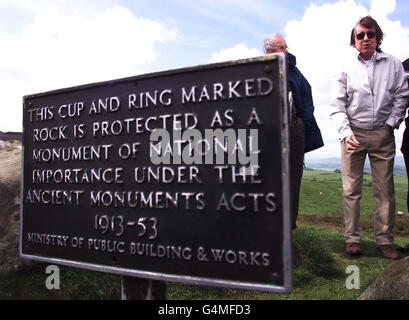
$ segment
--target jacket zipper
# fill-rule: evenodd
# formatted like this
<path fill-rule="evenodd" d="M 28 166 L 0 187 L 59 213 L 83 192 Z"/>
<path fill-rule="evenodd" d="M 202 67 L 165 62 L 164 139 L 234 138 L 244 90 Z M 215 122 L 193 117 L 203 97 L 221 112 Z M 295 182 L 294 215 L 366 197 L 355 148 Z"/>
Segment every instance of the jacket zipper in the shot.
<path fill-rule="evenodd" d="M 373 118 L 373 123 L 372 127 L 374 130 L 375 126 L 375 108 L 374 97 L 373 88 L 375 80 L 375 69 L 377 60 L 375 59 L 374 63 L 373 61 L 372 76 L 372 81 L 371 92 L 372 104 Z"/>
<path fill-rule="evenodd" d="M 376 128 L 375 127 L 375 108 L 374 99 L 373 88 L 371 88 L 372 105 L 373 116 L 372 120 L 373 118 L 372 122 L 373 120 L 372 129 Z"/>

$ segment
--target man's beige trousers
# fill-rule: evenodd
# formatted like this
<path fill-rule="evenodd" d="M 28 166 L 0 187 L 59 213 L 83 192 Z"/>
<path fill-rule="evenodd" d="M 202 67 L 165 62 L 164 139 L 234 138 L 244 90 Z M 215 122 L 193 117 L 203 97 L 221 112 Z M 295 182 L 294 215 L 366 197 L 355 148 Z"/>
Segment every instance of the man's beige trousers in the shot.
<path fill-rule="evenodd" d="M 395 151 L 395 140 L 392 127 L 385 126 L 372 130 L 368 130 L 353 128 L 352 129 L 360 145 L 357 150 L 347 150 L 346 145 L 342 142 L 342 172 L 344 203 L 345 233 L 346 242 L 360 242 L 362 237 L 360 225 L 360 200 L 362 196 L 362 190 L 364 163 L 367 154 L 371 164 L 373 193 L 376 203 L 376 210 L 374 218 L 374 236 L 378 245 L 393 244 L 393 233 L 395 205 L 393 171 Z"/>

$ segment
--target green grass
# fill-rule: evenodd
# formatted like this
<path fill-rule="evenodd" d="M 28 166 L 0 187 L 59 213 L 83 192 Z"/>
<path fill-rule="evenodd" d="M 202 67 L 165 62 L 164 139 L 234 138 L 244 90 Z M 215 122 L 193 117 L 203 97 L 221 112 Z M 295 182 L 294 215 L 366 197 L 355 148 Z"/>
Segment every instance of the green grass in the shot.
<path fill-rule="evenodd" d="M 340 173 L 319 171 L 305 171 L 301 188 L 300 211 L 297 228 L 293 235 L 294 253 L 293 291 L 289 294 L 281 294 L 190 285 L 178 283 L 168 283 L 169 299 L 188 299 L 207 300 L 220 299 L 233 300 L 240 299 L 257 300 L 306 299 L 311 300 L 318 299 L 335 300 L 356 299 L 378 276 L 392 261 L 383 258 L 377 249 L 373 236 L 373 216 L 375 208 L 375 202 L 372 195 L 371 176 L 365 175 L 363 195 L 361 202 L 361 222 L 363 234 L 362 246 L 364 253 L 360 258 L 351 257 L 345 254 L 343 211 L 342 185 Z M 47 276 L 44 264 L 28 273 L 14 275 L 6 277 L 0 275 L 0 299 L 120 299 L 120 276 L 89 271 L 66 267 L 61 267 L 61 290 L 48 290 L 44 287 Z M 395 224 L 395 242 L 399 245 L 407 244 L 409 240 L 409 219 L 406 207 L 407 181 L 406 177 L 395 177 L 396 205 L 397 211 L 402 211 L 405 215 L 396 215 Z M 357 265 L 360 270 L 361 285 L 359 290 L 348 290 L 344 284 L 349 275 L 345 272 L 348 265 Z"/>
<path fill-rule="evenodd" d="M 28 300 L 51 299 L 74 299 L 78 300 L 83 299 L 91 299 L 95 300 L 108 299 L 118 299 L 120 296 L 120 277 L 116 275 L 107 274 L 60 266 L 60 289 L 48 290 L 44 284 L 49 274 L 44 273 L 47 265 L 40 264 L 28 273 L 15 274 L 7 277 L 0 276 L 0 300 L 5 299 L 21 299 Z"/>
<path fill-rule="evenodd" d="M 300 211 L 307 213 L 324 213 L 329 212 L 342 214 L 343 210 L 342 182 L 340 173 L 323 171 L 304 171 L 303 178 L 303 182 L 301 187 L 300 206 Z M 361 215 L 373 214 L 375 210 L 375 202 L 372 193 L 372 179 L 371 175 L 365 174 L 363 182 L 363 197 L 361 201 Z M 408 188 L 407 183 L 407 177 L 394 176 L 395 186 L 396 211 L 401 211 L 407 214 L 406 203 L 406 196 Z"/>

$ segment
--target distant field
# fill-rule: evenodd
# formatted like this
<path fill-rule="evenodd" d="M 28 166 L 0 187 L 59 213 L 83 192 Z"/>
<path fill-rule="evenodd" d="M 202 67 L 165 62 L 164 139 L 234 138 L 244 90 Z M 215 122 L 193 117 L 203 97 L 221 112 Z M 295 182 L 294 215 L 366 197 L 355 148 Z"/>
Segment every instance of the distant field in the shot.
<path fill-rule="evenodd" d="M 306 158 L 306 167 L 315 170 L 327 170 L 332 171 L 336 169 L 341 169 L 341 158 L 328 158 L 316 159 L 318 158 L 312 159 Z M 394 176 L 407 176 L 406 169 L 403 156 L 400 152 L 397 152 L 394 163 Z M 370 165 L 368 157 L 365 162 L 364 169 L 368 174 L 371 174 L 371 170 Z"/>
<path fill-rule="evenodd" d="M 342 183 L 341 173 L 332 171 L 314 171 L 305 170 L 303 176 L 303 182 L 301 188 L 300 207 L 302 212 L 316 213 L 324 212 L 343 213 L 343 208 Z M 374 213 L 375 207 L 375 202 L 372 193 L 372 176 L 365 173 L 363 184 L 363 197 L 361 201 L 361 213 L 365 215 Z M 406 196 L 408 188 L 407 182 L 407 178 L 402 176 L 394 176 L 395 188 L 396 210 L 408 213 L 406 207 Z"/>

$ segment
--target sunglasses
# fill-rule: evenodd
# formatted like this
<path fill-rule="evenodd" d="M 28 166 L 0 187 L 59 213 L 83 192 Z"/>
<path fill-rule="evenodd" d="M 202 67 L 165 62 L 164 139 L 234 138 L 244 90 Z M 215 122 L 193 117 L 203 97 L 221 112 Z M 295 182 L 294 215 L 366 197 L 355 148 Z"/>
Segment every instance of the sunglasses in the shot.
<path fill-rule="evenodd" d="M 365 36 L 365 34 L 367 35 L 368 39 L 372 39 L 375 38 L 376 34 L 376 32 L 372 31 L 368 31 L 367 33 L 363 32 L 360 33 L 355 35 L 358 40 L 363 40 Z"/>

